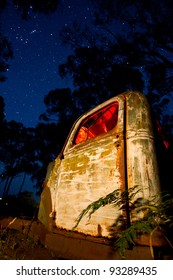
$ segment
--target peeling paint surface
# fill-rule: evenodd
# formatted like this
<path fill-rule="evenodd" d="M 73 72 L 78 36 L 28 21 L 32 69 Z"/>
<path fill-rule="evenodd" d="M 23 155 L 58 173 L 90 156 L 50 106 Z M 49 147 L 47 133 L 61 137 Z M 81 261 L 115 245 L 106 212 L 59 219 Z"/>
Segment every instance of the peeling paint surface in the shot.
<path fill-rule="evenodd" d="M 137 92 L 127 92 L 105 102 L 79 118 L 74 125 L 67 140 L 62 153 L 63 157 L 59 157 L 49 166 L 44 189 L 42 193 L 39 214 L 40 220 L 46 225 L 51 224 L 52 218 L 56 227 L 71 230 L 74 226 L 79 215 L 89 204 L 110 193 L 117 189 L 123 191 L 128 188 L 132 188 L 137 185 L 141 188 L 140 192 L 135 196 L 134 201 L 141 197 L 145 201 L 150 200 L 154 196 L 159 193 L 160 189 L 153 131 L 148 103 L 143 95 Z M 73 145 L 73 140 L 82 121 L 91 114 L 113 101 L 119 101 L 118 121 L 117 125 L 113 130 L 81 143 L 77 145 Z M 85 216 L 81 221 L 76 230 L 82 233 L 97 236 L 109 237 L 111 233 L 110 229 L 118 220 L 121 215 L 125 217 L 125 212 L 112 205 L 108 205 L 99 209 L 92 215 L 90 220 Z M 51 201 L 46 203 L 46 198 Z M 50 193 L 49 199 L 47 193 Z"/>
<path fill-rule="evenodd" d="M 75 224 L 78 217 L 82 210 L 88 206 L 89 204 L 98 199 L 117 189 L 122 188 L 122 184 L 119 166 L 116 165 L 116 159 L 119 153 L 115 146 L 115 140 L 113 135 L 103 140 L 101 142 L 95 139 L 89 141 L 88 145 L 85 145 L 85 149 L 78 147 L 65 156 L 61 163 L 61 167 L 59 184 L 56 185 L 56 223 L 57 226 L 71 230 Z M 112 206 L 103 207 L 93 214 L 90 220 L 83 218 L 77 228 L 78 231 L 86 234 L 106 236 L 109 235 L 109 226 L 112 225 L 120 214 L 120 210 Z"/>
<path fill-rule="evenodd" d="M 158 173 L 158 169 L 156 157 L 155 145 L 154 141 L 155 141 L 152 125 L 152 122 L 150 114 L 150 110 L 149 106 L 145 97 L 140 94 L 136 94 L 135 96 L 129 94 L 127 99 L 126 116 L 127 116 L 126 123 L 126 134 L 127 156 L 127 161 L 128 183 L 128 188 L 138 185 L 142 188 L 143 198 L 150 200 L 160 191 L 160 187 Z M 133 105 L 136 104 L 137 108 Z"/>

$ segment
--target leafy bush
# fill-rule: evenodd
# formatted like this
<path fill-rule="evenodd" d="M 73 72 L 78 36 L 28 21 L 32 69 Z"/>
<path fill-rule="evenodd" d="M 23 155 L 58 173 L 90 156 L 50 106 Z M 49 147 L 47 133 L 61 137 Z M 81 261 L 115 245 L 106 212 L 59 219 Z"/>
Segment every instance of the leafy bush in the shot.
<path fill-rule="evenodd" d="M 95 201 L 90 204 L 82 211 L 78 217 L 75 225 L 72 230 L 75 230 L 83 217 L 87 215 L 89 220 L 92 214 L 100 208 L 106 206 L 104 205 L 112 204 L 119 207 L 119 209 L 124 209 L 125 207 L 128 212 L 127 217 L 129 214 L 129 222 L 120 216 L 117 220 L 121 220 L 122 224 L 122 228 L 117 230 L 117 221 L 110 229 L 111 235 L 114 240 L 113 245 L 115 248 L 119 248 L 121 256 L 124 257 L 126 248 L 130 247 L 135 245 L 135 241 L 140 235 L 145 234 L 150 234 L 150 245 L 151 253 L 154 259 L 151 239 L 154 232 L 158 231 L 162 233 L 163 237 L 167 242 L 169 246 L 173 249 L 173 245 L 171 244 L 170 237 L 173 231 L 173 198 L 171 194 L 166 193 L 161 194 L 161 196 L 155 197 L 150 201 L 146 200 L 139 196 L 141 190 L 139 186 L 135 186 L 127 191 L 121 192 L 120 190 L 116 190 L 109 194 Z M 135 197 L 138 193 L 138 197 L 136 200 Z"/>

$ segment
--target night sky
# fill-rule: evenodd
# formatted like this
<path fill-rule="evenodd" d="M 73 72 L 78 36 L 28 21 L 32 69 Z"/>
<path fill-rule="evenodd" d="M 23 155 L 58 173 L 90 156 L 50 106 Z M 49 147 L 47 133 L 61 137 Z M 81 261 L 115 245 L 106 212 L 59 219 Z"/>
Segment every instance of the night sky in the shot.
<path fill-rule="evenodd" d="M 69 25 L 75 20 L 88 24 L 92 16 L 92 5 L 91 1 L 69 0 L 61 0 L 60 4 L 56 12 L 48 15 L 38 14 L 34 14 L 31 9 L 30 13 L 31 19 L 26 20 L 22 20 L 20 15 L 17 13 L 12 5 L 2 12 L 1 21 L 1 29 L 3 34 L 7 36 L 12 45 L 14 54 L 14 58 L 8 62 L 10 65 L 9 70 L 6 74 L 7 80 L 0 84 L 0 95 L 5 99 L 5 105 L 6 119 L 9 121 L 13 119 L 18 122 L 22 122 L 27 127 L 33 127 L 38 123 L 39 115 L 45 111 L 45 106 L 43 101 L 44 97 L 51 90 L 58 88 L 70 87 L 72 86 L 70 78 L 61 79 L 58 74 L 58 65 L 65 62 L 66 58 L 73 51 L 68 47 L 63 45 L 59 37 L 59 33 L 62 28 Z"/>
<path fill-rule="evenodd" d="M 4 98 L 5 104 L 6 121 L 14 120 L 18 122 L 22 122 L 26 127 L 35 127 L 39 121 L 39 116 L 47 110 L 44 104 L 44 98 L 51 90 L 70 87 L 73 87 L 70 77 L 63 78 L 62 80 L 58 73 L 58 66 L 66 61 L 67 57 L 74 51 L 69 47 L 63 45 L 60 39 L 59 33 L 65 26 L 70 27 L 73 21 L 75 20 L 88 26 L 93 18 L 93 2 L 90 0 L 61 0 L 56 12 L 48 15 L 32 13 L 32 7 L 30 13 L 31 18 L 27 20 L 22 20 L 21 15 L 17 13 L 13 5 L 10 6 L 2 11 L 0 25 L 1 31 L 8 39 L 11 42 L 14 55 L 14 58 L 8 62 L 10 65 L 8 72 L 6 74 L 7 80 L 4 82 L 0 82 L 0 95 Z M 172 114 L 173 108 L 173 97 L 168 108 L 168 113 Z M 117 28 L 117 32 L 122 30 Z M 27 185 L 24 187 L 27 189 Z"/>

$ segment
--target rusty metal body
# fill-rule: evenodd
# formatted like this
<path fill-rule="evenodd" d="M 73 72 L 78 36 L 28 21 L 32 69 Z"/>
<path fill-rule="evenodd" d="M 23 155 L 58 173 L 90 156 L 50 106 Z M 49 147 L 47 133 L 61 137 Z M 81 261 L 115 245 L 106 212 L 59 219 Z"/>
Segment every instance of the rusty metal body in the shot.
<path fill-rule="evenodd" d="M 74 226 L 79 215 L 83 209 L 87 207 L 90 203 L 108 194 L 117 189 L 123 191 L 139 185 L 140 191 L 134 198 L 134 200 L 141 197 L 145 200 L 149 201 L 159 194 L 160 188 L 156 155 L 155 148 L 155 142 L 150 113 L 150 109 L 147 101 L 144 95 L 138 92 L 134 92 L 130 91 L 119 95 L 101 104 L 80 117 L 73 126 L 62 152 L 48 167 L 48 171 L 45 181 L 40 203 L 38 218 L 45 226 L 48 230 L 53 231 L 52 225 L 59 229 L 71 230 Z M 74 145 L 74 139 L 82 121 L 99 110 L 113 102 L 118 102 L 118 120 L 116 126 L 108 132 L 102 134 L 78 144 Z M 83 218 L 76 229 L 77 232 L 93 236 L 110 237 L 111 233 L 111 229 L 117 222 L 120 217 L 127 218 L 127 213 L 112 205 L 107 205 L 101 208 L 92 215 L 90 220 L 86 217 Z M 130 219 L 137 219 L 130 214 Z"/>

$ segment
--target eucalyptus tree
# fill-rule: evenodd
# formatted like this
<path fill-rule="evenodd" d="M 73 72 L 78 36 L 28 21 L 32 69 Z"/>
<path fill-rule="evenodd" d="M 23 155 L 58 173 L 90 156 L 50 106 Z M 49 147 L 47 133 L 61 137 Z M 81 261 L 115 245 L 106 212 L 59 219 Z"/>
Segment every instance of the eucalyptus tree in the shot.
<path fill-rule="evenodd" d="M 71 27 L 67 26 L 62 30 L 61 35 L 62 40 L 65 44 L 69 44 L 74 50 L 74 54 L 68 57 L 65 63 L 60 66 L 60 72 L 63 77 L 69 74 L 73 77 L 74 84 L 80 89 L 80 98 L 87 87 L 89 88 L 92 82 L 91 93 L 95 85 L 98 85 L 97 92 L 98 98 L 103 96 L 107 99 L 107 93 L 112 94 L 116 94 L 129 89 L 136 89 L 141 90 L 147 95 L 154 110 L 160 118 L 163 125 L 172 133 L 172 129 L 171 125 L 172 119 L 172 112 L 170 108 L 170 102 L 173 102 L 172 95 L 173 69 L 173 37 L 172 33 L 173 23 L 173 10 L 172 1 L 168 0 L 164 1 L 144 1 L 129 1 L 111 0 L 107 1 L 101 0 L 96 0 L 91 2 L 96 6 L 93 16 L 93 20 L 89 25 L 85 26 L 78 22 L 74 22 Z M 81 75 L 85 81 L 85 89 L 82 79 Z M 93 53 L 97 50 L 93 56 L 88 53 Z"/>

